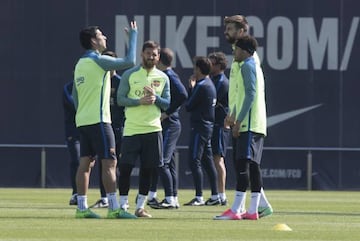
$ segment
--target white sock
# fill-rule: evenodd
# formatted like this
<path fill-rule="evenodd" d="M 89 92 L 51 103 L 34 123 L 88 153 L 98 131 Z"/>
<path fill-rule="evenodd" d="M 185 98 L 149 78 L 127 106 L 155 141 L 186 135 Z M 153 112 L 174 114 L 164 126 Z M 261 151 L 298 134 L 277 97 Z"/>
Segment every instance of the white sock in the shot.
<path fill-rule="evenodd" d="M 259 203 L 259 207 L 270 207 L 270 204 L 267 199 L 264 191 L 262 187 L 260 192 L 261 194 L 261 195 Z"/>
<path fill-rule="evenodd" d="M 145 195 L 138 194 L 137 199 L 136 205 L 136 209 L 142 208 L 143 209 L 144 209 L 146 200 L 147 198 L 147 196 Z"/>
<path fill-rule="evenodd" d="M 117 196 L 116 192 L 112 193 L 108 193 L 106 194 L 108 199 L 109 207 L 110 210 L 114 210 L 119 209 L 119 203 L 117 201 L 116 194 Z"/>
<path fill-rule="evenodd" d="M 218 200 L 219 199 L 219 195 L 218 194 L 216 195 L 211 195 L 211 200 Z"/>
<path fill-rule="evenodd" d="M 152 200 L 152 199 L 157 197 L 157 192 L 155 192 L 149 191 L 148 195 L 148 199 L 151 200 Z"/>
<path fill-rule="evenodd" d="M 226 198 L 227 198 L 225 193 L 219 193 L 219 196 L 222 201 L 226 200 Z"/>
<path fill-rule="evenodd" d="M 88 209 L 87 196 L 85 195 L 77 195 L 77 201 L 78 205 L 77 203 L 78 208 L 80 211 L 84 211 L 84 210 Z"/>
<path fill-rule="evenodd" d="M 106 197 L 101 197 L 101 199 L 104 203 L 108 203 L 108 198 Z"/>
<path fill-rule="evenodd" d="M 203 196 L 196 196 L 197 200 L 201 202 L 203 202 L 204 201 Z"/>
<path fill-rule="evenodd" d="M 119 199 L 120 208 L 125 209 L 123 210 L 127 210 L 128 199 L 128 195 L 120 195 L 120 201 Z"/>
<path fill-rule="evenodd" d="M 246 192 L 244 192 L 236 191 L 235 194 L 234 201 L 232 205 L 231 210 L 235 213 L 239 213 L 243 211 L 244 209 L 246 197 Z"/>
<path fill-rule="evenodd" d="M 175 200 L 173 196 L 166 196 L 165 198 L 169 204 L 174 204 L 175 202 Z"/>
<path fill-rule="evenodd" d="M 250 208 L 249 206 L 248 212 L 249 214 L 253 214 L 258 212 L 258 208 L 261 194 L 260 192 L 252 192 L 251 195 Z"/>

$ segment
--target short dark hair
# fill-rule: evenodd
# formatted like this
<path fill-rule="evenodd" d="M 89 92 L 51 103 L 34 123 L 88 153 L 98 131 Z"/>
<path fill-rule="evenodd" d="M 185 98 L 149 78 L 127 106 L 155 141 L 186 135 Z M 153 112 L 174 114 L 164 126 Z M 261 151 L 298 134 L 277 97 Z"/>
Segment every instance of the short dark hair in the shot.
<path fill-rule="evenodd" d="M 171 66 L 174 56 L 174 52 L 169 48 L 161 48 L 160 53 L 160 62 L 167 67 Z"/>
<path fill-rule="evenodd" d="M 209 75 L 211 70 L 212 64 L 209 58 L 208 58 L 204 56 L 195 56 L 193 60 L 194 61 L 194 65 L 199 68 L 202 74 L 205 75 Z"/>
<path fill-rule="evenodd" d="M 242 28 L 246 33 L 248 30 L 248 22 L 245 16 L 241 15 L 234 15 L 232 16 L 226 16 L 224 19 L 224 25 L 226 25 L 230 23 L 234 23 L 237 29 L 241 29 Z"/>
<path fill-rule="evenodd" d="M 79 35 L 80 41 L 82 47 L 87 50 L 92 48 L 91 39 L 92 38 L 96 38 L 96 31 L 100 28 L 97 26 L 89 26 L 81 30 Z"/>
<path fill-rule="evenodd" d="M 258 45 L 256 39 L 253 37 L 249 35 L 246 35 L 241 37 L 236 41 L 235 45 L 240 48 L 246 51 L 252 55 L 256 50 Z"/>
<path fill-rule="evenodd" d="M 209 59 L 213 59 L 215 63 L 215 64 L 219 64 L 221 70 L 225 70 L 227 66 L 228 61 L 227 63 L 226 55 L 222 52 L 212 52 L 214 53 L 210 53 L 208 56 Z"/>
<path fill-rule="evenodd" d="M 144 42 L 142 49 L 142 51 L 143 53 L 146 48 L 158 49 L 158 52 L 160 52 L 160 47 L 159 43 L 156 42 L 151 40 L 147 40 L 149 41 Z"/>

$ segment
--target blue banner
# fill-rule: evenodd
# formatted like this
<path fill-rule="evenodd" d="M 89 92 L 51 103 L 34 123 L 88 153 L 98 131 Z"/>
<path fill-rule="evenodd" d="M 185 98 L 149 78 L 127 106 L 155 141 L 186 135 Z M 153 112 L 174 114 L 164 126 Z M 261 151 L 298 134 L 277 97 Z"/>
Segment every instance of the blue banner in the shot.
<path fill-rule="evenodd" d="M 283 0 L 261 1 L 232 1 L 229 5 L 220 0 L 204 1 L 164 1 L 130 1 L 109 0 L 105 3 L 101 1 L 38 1 L 15 0 L 0 2 L 3 35 L 0 79 L 3 84 L 0 90 L 0 103 L 3 113 L 0 123 L 1 129 L 0 144 L 61 144 L 65 143 L 61 93 L 63 85 L 71 79 L 74 65 L 83 52 L 78 37 L 80 29 L 88 25 L 98 25 L 107 37 L 109 49 L 115 50 L 119 56 L 124 56 L 128 44 L 124 31 L 132 19 L 137 21 L 139 34 L 137 63 L 139 64 L 141 47 L 144 41 L 151 39 L 159 42 L 161 46 L 173 49 L 176 55 L 174 67 L 185 84 L 192 73 L 192 57 L 196 55 L 206 55 L 214 51 L 224 51 L 231 62 L 231 48 L 224 38 L 223 20 L 225 16 L 240 14 L 247 16 L 250 27 L 250 33 L 256 37 L 259 43 L 258 53 L 261 59 L 266 81 L 266 93 L 268 120 L 268 135 L 264 146 L 278 150 L 265 150 L 262 167 L 265 186 L 272 188 L 292 188 L 303 189 L 308 187 L 307 151 L 285 150 L 281 148 L 311 148 L 325 147 L 330 149 L 312 151 L 311 187 L 315 189 L 347 189 L 360 188 L 358 184 L 360 169 L 358 152 L 360 125 L 359 96 L 358 92 L 360 71 L 356 58 L 360 53 L 359 36 L 360 2 L 356 0 L 319 0 L 289 1 Z M 38 171 L 39 157 L 38 150 L 1 149 L 0 153 L 5 166 L 0 171 L 0 186 L 38 186 Z M 68 186 L 70 182 L 67 149 L 58 150 L 48 150 L 47 162 L 49 186 Z M 182 109 L 181 114 L 183 129 L 178 145 L 188 146 L 189 126 L 188 114 Z M 186 171 L 187 155 L 181 153 L 181 187 L 191 187 Z M 228 156 L 228 184 L 233 186 L 232 161 Z M 14 178 L 13 172 L 20 172 L 22 179 Z"/>

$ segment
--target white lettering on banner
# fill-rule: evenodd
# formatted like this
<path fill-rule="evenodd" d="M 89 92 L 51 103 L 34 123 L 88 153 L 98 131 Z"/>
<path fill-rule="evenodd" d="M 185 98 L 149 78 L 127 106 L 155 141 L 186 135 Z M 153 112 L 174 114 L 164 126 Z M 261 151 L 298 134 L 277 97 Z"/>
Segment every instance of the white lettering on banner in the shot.
<path fill-rule="evenodd" d="M 257 17 L 253 16 L 248 16 L 247 19 L 249 23 L 251 23 L 250 27 L 251 27 L 253 36 L 258 39 L 263 39 L 265 36 L 264 26 L 261 19 Z M 262 46 L 258 46 L 257 48 L 257 52 L 261 60 L 264 55 L 264 50 Z"/>
<path fill-rule="evenodd" d="M 164 45 L 174 50 L 175 53 L 179 59 L 183 67 L 188 66 L 192 67 L 192 59 L 184 42 L 184 40 L 194 18 L 193 16 L 183 16 L 177 28 L 176 20 L 176 16 L 166 16 L 166 40 Z M 176 62 L 174 62 L 174 66 L 176 66 Z"/>
<path fill-rule="evenodd" d="M 263 46 L 259 46 L 257 51 L 261 59 L 267 63 L 272 69 L 279 70 L 285 70 L 293 66 L 300 70 L 339 70 L 343 71 L 347 70 L 358 29 L 360 17 L 354 17 L 353 16 L 348 35 L 344 34 L 344 37 L 340 37 L 339 18 L 322 18 L 320 27 L 316 25 L 314 17 L 298 18 L 296 23 L 284 16 L 274 16 L 266 25 L 259 17 L 253 16 L 247 17 L 253 35 L 258 39 L 264 39 L 266 54 Z M 223 30 L 222 22 L 223 16 L 167 16 L 151 15 L 149 16 L 139 15 L 134 17 L 138 24 L 138 38 L 137 49 L 140 50 L 145 39 L 151 39 L 160 42 L 162 46 L 165 46 L 173 49 L 178 58 L 179 63 L 174 62 L 174 66 L 180 64 L 182 68 L 192 68 L 192 57 L 196 55 L 207 55 L 210 49 L 220 48 L 220 39 L 224 36 L 217 36 L 214 29 Z M 128 27 L 129 21 L 127 15 L 116 15 L 115 20 L 115 50 L 120 56 L 124 56 L 128 45 L 128 40 L 124 36 L 123 28 Z M 343 50 L 341 48 L 343 42 L 346 43 Z M 230 54 L 227 58 L 231 59 Z M 343 53 L 342 57 L 339 53 Z"/>
<path fill-rule="evenodd" d="M 298 57 L 299 69 L 309 69 L 309 64 L 308 62 L 310 53 L 314 69 L 320 69 L 323 65 L 324 58 L 326 55 L 326 49 L 327 51 L 327 69 L 332 70 L 336 70 L 338 67 L 338 19 L 332 18 L 327 18 L 323 19 L 322 25 L 320 29 L 320 35 L 318 39 L 317 37 L 314 20 L 313 18 L 299 18 L 299 29 L 298 42 Z"/>
<path fill-rule="evenodd" d="M 293 40 L 294 32 L 293 26 L 290 20 L 284 17 L 275 17 L 269 21 L 267 32 L 267 36 L 269 36 L 267 40 L 267 45 L 266 49 L 267 53 L 267 58 L 269 66 L 273 68 L 273 69 L 282 70 L 289 68 L 293 60 L 293 56 L 294 42 Z M 287 33 L 286 35 L 283 33 Z M 276 33 L 278 34 L 271 34 Z"/>
<path fill-rule="evenodd" d="M 352 21 L 351 27 L 349 33 L 347 40 L 346 46 L 344 52 L 344 53 L 341 64 L 340 69 L 342 71 L 346 70 L 347 68 L 351 53 L 355 38 L 359 23 L 360 19 L 360 17 L 354 17 Z"/>
<path fill-rule="evenodd" d="M 219 36 L 215 36 L 209 37 L 208 34 L 208 28 L 211 27 L 221 27 L 222 25 L 222 19 L 219 17 L 204 17 L 200 16 L 202 17 L 197 17 L 196 26 L 196 55 L 205 56 L 209 55 L 208 54 L 208 48 L 215 48 L 219 47 L 220 43 Z"/>
<path fill-rule="evenodd" d="M 293 179 L 300 179 L 302 176 L 302 170 L 300 169 L 267 169 L 265 168 L 261 170 L 262 172 L 262 177 L 265 178 L 276 178 Z"/>

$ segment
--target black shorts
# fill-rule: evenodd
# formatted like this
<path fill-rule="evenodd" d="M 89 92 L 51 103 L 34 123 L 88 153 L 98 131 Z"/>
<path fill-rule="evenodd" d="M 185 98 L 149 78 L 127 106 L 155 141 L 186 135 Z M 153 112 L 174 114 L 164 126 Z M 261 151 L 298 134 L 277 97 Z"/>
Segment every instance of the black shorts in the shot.
<path fill-rule="evenodd" d="M 239 137 L 236 140 L 236 145 L 235 156 L 236 160 L 240 160 L 239 159 L 243 160 L 245 159 L 253 161 L 259 164 L 261 163 L 262 154 L 264 141 L 264 135 L 262 134 L 251 132 L 241 132 Z"/>
<path fill-rule="evenodd" d="M 97 160 L 108 159 L 116 160 L 115 142 L 114 133 L 111 124 L 107 123 L 100 123 L 92 125 L 82 126 L 78 128 L 80 133 L 80 157 L 89 156 L 93 157 L 97 156 Z"/>
<path fill-rule="evenodd" d="M 229 143 L 230 135 L 230 130 L 218 125 L 214 125 L 214 127 L 211 142 L 212 147 L 212 151 L 214 155 L 220 155 L 221 157 L 225 157 L 226 155 L 226 151 Z"/>
<path fill-rule="evenodd" d="M 158 167 L 163 165 L 163 160 L 162 156 L 163 148 L 163 141 L 161 132 L 152 132 L 154 133 L 140 134 L 129 136 L 124 136 L 122 140 L 121 153 L 119 163 L 123 163 L 130 164 L 135 166 L 137 160 L 140 158 L 140 166 L 145 168 L 149 168 Z"/>

